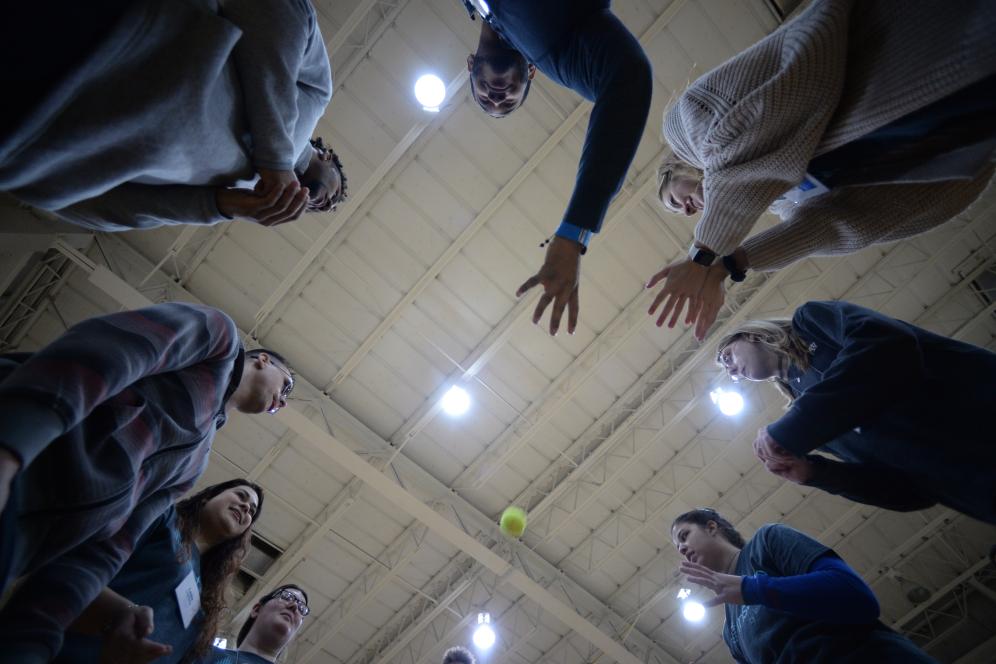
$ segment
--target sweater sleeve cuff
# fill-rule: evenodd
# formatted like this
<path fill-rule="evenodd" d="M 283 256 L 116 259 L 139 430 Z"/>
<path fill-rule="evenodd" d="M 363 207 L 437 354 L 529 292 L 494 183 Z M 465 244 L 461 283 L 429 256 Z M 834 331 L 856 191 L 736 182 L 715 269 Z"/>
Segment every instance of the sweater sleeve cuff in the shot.
<path fill-rule="evenodd" d="M 743 576 L 741 584 L 741 594 L 746 605 L 752 605 L 763 604 L 764 584 L 765 576 Z"/>
<path fill-rule="evenodd" d="M 39 454 L 56 438 L 64 432 L 64 422 L 56 411 L 29 399 L 21 398 L 2 398 L 0 402 L 0 446 L 9 450 L 20 458 L 22 469 L 30 465 Z"/>
<path fill-rule="evenodd" d="M 582 254 L 586 253 L 588 245 L 595 232 L 563 221 L 555 233 L 556 236 L 575 241 L 582 245 Z"/>

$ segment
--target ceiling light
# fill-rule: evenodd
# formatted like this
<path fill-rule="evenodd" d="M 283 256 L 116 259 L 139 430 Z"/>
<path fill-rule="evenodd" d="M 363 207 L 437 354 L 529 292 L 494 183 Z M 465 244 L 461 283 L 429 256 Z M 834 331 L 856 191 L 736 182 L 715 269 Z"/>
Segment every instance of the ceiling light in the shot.
<path fill-rule="evenodd" d="M 452 386 L 444 395 L 441 400 L 441 407 L 449 416 L 459 416 L 464 414 L 470 407 L 470 396 L 462 387 L 456 386 Z"/>
<path fill-rule="evenodd" d="M 701 603 L 694 601 L 686 601 L 683 605 L 682 614 L 685 619 L 691 622 L 700 622 L 705 616 L 705 608 Z"/>
<path fill-rule="evenodd" d="M 437 76 L 433 74 L 427 74 L 418 78 L 414 87 L 414 95 L 425 111 L 434 112 L 438 112 L 445 98 L 446 92 L 446 87 L 442 80 Z"/>
<path fill-rule="evenodd" d="M 717 405 L 719 409 L 724 415 L 731 416 L 739 414 L 742 410 L 744 406 L 744 401 L 742 395 L 736 391 L 726 391 L 721 388 L 717 388 L 709 393 L 713 403 Z"/>
<path fill-rule="evenodd" d="M 476 647 L 481 650 L 487 650 L 491 648 L 495 642 L 496 638 L 496 634 L 490 624 L 490 613 L 478 613 L 478 626 L 475 631 L 472 638 Z"/>

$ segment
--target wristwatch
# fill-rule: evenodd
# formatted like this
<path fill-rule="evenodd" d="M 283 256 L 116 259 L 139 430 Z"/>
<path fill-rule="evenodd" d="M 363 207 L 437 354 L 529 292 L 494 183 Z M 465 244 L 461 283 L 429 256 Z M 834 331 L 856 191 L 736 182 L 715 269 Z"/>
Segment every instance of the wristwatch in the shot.
<path fill-rule="evenodd" d="M 741 282 L 745 280 L 747 271 L 738 269 L 736 261 L 733 254 L 722 256 L 722 263 L 729 273 L 732 281 L 737 282 Z"/>
<path fill-rule="evenodd" d="M 690 260 L 698 264 L 708 267 L 714 263 L 717 257 L 715 253 L 707 249 L 693 246 L 689 252 L 689 256 Z"/>

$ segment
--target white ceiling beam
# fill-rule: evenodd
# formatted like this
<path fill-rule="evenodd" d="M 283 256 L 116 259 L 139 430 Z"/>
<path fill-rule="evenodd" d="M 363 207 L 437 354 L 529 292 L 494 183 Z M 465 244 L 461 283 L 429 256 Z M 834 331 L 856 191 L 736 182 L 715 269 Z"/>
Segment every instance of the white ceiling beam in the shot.
<path fill-rule="evenodd" d="M 357 455 L 335 437 L 323 431 L 296 409 L 287 408 L 277 414 L 280 419 L 331 460 L 359 478 L 382 497 L 413 518 L 421 522 L 450 545 L 471 555 L 495 575 L 525 594 L 568 627 L 577 632 L 595 646 L 622 664 L 642 664 L 639 658 L 578 614 L 573 607 L 566 605 L 544 588 L 484 545 L 425 504 Z"/>

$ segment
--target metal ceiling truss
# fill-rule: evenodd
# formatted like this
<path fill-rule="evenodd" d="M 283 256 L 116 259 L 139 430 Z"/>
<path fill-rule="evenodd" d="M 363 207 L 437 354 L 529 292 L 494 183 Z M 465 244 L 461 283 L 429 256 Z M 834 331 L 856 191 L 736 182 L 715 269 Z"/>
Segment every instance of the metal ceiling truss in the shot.
<path fill-rule="evenodd" d="M 500 190 L 444 252 L 382 320 L 347 361 L 325 389 L 330 390 L 342 382 L 369 351 L 400 318 L 405 308 L 432 282 L 453 257 L 457 255 L 476 233 L 497 211 L 501 205 L 560 142 L 590 111 L 591 104 L 582 100 L 544 143 Z M 360 202 L 375 185 L 390 186 L 391 182 L 383 181 L 389 172 L 405 157 L 414 158 L 415 154 L 410 149 L 420 135 L 431 123 L 435 132 L 442 127 L 441 117 L 433 122 L 420 122 L 411 129 L 409 133 L 378 167 L 361 189 L 359 196 L 352 196 L 337 216 L 336 224 L 326 229 L 267 300 L 257 313 L 253 332 L 262 339 L 289 304 L 301 291 L 315 272 L 322 267 L 315 262 L 318 255 L 335 241 L 336 245 L 345 241 L 349 231 L 359 220 L 350 219 L 358 210 Z M 640 37 L 641 43 L 645 45 L 665 28 L 686 0 L 674 0 L 668 7 Z M 466 79 L 467 73 L 464 69 L 448 88 L 461 85 Z"/>
<path fill-rule="evenodd" d="M 0 351 L 16 347 L 41 315 L 52 306 L 52 302 L 74 270 L 75 264 L 59 251 L 49 249 L 31 265 L 23 275 L 21 283 L 14 287 L 14 291 L 0 312 Z"/>
<path fill-rule="evenodd" d="M 583 616 L 604 616 L 605 624 L 621 626 L 625 621 L 533 551 L 521 548 L 511 561 L 503 562 L 477 543 L 473 548 L 475 558 L 505 570 L 502 580 L 539 599 L 546 612 L 617 653 L 614 657 L 617 661 L 675 663 L 666 653 L 637 631 L 630 634 L 626 652 L 606 637 L 606 633 L 618 633 L 619 629 L 600 630 Z M 465 547 L 476 541 L 473 537 L 482 537 L 499 549 L 505 541 L 492 519 L 461 499 L 407 457 L 398 455 L 390 468 L 394 479 L 386 479 L 389 485 L 403 480 L 411 493 L 394 494 L 394 500 L 404 509 L 418 511 L 419 518 L 451 534 L 462 528 L 461 542 Z M 344 435 L 374 459 L 391 455 L 391 446 L 304 380 L 298 380 L 297 401 L 316 403 L 324 413 L 314 415 L 319 419 L 330 417 L 336 424 L 338 437 Z M 90 271 L 90 281 L 124 306 L 138 306 L 149 301 L 124 280 L 89 258 L 69 248 L 64 248 L 79 264 Z M 136 281 L 152 267 L 137 251 L 115 237 L 108 244 L 118 250 L 118 267 L 134 274 Z M 316 446 L 324 453 L 337 446 L 350 466 L 348 471 L 365 474 L 365 482 L 381 482 L 380 487 L 384 491 L 384 475 L 337 442 Z M 301 415 L 288 412 L 284 419 L 307 428 L 308 442 L 336 440 Z M 174 299 L 197 301 L 196 297 L 178 286 L 169 275 L 165 275 L 162 291 Z M 449 503 L 452 522 L 437 514 L 435 519 L 430 519 L 428 503 Z M 381 588 L 396 575 L 397 566 L 373 583 L 367 578 L 366 589 Z M 356 596 L 352 604 L 354 610 L 377 592 L 367 592 Z M 556 578 L 551 588 L 564 590 L 559 596 L 540 582 Z M 342 621 L 348 620 L 350 613 L 338 613 Z M 317 653 L 314 647 L 308 653 Z"/>

